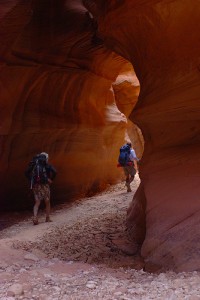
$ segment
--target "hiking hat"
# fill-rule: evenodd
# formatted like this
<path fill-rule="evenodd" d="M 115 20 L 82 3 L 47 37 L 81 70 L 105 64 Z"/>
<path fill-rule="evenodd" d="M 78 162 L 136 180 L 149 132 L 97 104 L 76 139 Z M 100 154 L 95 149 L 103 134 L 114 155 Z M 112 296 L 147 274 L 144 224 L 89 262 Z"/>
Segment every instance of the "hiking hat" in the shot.
<path fill-rule="evenodd" d="M 48 153 L 44 152 L 41 152 L 40 155 L 44 155 L 44 157 L 45 155 L 47 162 L 49 157 Z"/>

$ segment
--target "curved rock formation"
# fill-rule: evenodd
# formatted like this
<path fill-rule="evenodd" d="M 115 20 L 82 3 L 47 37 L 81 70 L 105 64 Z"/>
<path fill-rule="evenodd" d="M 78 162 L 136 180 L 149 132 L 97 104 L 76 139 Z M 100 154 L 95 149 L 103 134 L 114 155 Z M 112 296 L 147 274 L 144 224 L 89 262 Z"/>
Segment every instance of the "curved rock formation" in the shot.
<path fill-rule="evenodd" d="M 141 159 L 143 153 L 144 145 L 143 137 L 140 129 L 129 119 L 130 115 L 138 100 L 140 89 L 140 85 L 135 73 L 131 64 L 126 66 L 128 67 L 122 74 L 122 71 L 113 84 L 113 88 L 116 102 L 117 106 L 122 113 L 126 116 L 128 121 L 127 128 L 127 140 L 131 139 L 133 145 L 137 155 L 137 157 Z"/>
<path fill-rule="evenodd" d="M 182 1 L 154 0 L 150 1 L 140 0 L 133 1 L 125 0 L 118 0 L 108 1 L 98 0 L 93 2 L 88 0 L 87 4 L 88 8 L 95 12 L 98 19 L 100 33 L 108 47 L 120 54 L 132 62 L 141 85 L 141 90 L 138 102 L 130 117 L 142 130 L 145 142 L 145 149 L 140 172 L 143 184 L 146 201 L 146 234 L 142 249 L 142 254 L 146 260 L 146 269 L 153 264 L 160 268 L 173 268 L 178 271 L 185 270 L 200 270 L 200 260 L 199 256 L 200 250 L 200 187 L 199 183 L 200 165 L 200 129 L 199 125 L 200 105 L 199 97 L 200 91 L 199 72 L 200 35 L 198 27 L 200 12 L 200 7 L 198 2 L 186 0 Z"/>
<path fill-rule="evenodd" d="M 126 70 L 130 70 L 130 63 L 118 55 L 107 49 L 102 45 L 102 41 L 97 35 L 97 24 L 93 17 L 83 5 L 81 0 L 71 1 L 41 0 L 27 1 L 12 0 L 0 2 L 1 19 L 0 34 L 1 41 L 0 50 L 1 57 L 0 72 L 1 95 L 0 99 L 1 113 L 0 137 L 1 145 L 0 195 L 1 207 L 12 208 L 26 207 L 33 204 L 28 199 L 28 184 L 24 176 L 24 170 L 32 156 L 42 151 L 48 152 L 50 156 L 50 161 L 59 170 L 53 190 L 53 201 L 63 201 L 69 200 L 74 196 L 82 195 L 102 189 L 107 182 L 113 182 L 122 176 L 116 165 L 119 146 L 123 143 L 127 127 L 127 119 L 119 110 L 116 105 L 112 84 L 120 74 L 126 74 Z"/>
<path fill-rule="evenodd" d="M 200 197 L 199 175 L 200 171 L 199 147 L 200 141 L 199 116 L 200 106 L 198 96 L 200 91 L 199 76 L 199 68 L 200 38 L 198 28 L 200 9 L 198 1 L 180 0 L 138 0 L 134 1 L 124 0 L 73 0 L 20 1 L 1 1 L 0 51 L 1 117 L 0 133 L 1 143 L 1 168 L 0 172 L 1 188 L 1 205 L 16 206 L 25 199 L 23 172 L 27 162 L 35 152 L 48 151 L 59 172 L 55 190 L 57 199 L 65 199 L 74 192 L 85 193 L 91 189 L 97 189 L 103 182 L 115 180 L 119 174 L 115 167 L 118 147 L 123 140 L 127 125 L 125 116 L 118 109 L 128 98 L 124 98 L 123 103 L 117 100 L 126 85 L 126 79 L 118 87 L 115 83 L 130 65 L 125 59 L 129 60 L 133 65 L 141 85 L 139 100 L 130 116 L 131 120 L 141 128 L 145 141 L 145 149 L 140 171 L 142 186 L 136 196 L 136 200 L 142 197 L 142 205 L 135 205 L 129 212 L 129 224 L 137 208 L 142 217 L 137 219 L 136 228 L 142 224 L 144 204 L 146 202 L 146 233 L 141 252 L 146 261 L 146 270 L 153 268 L 183 270 L 199 270 L 200 234 Z M 145 233 L 143 228 L 135 238 L 141 243 Z M 102 46 L 102 41 L 110 50 Z M 129 115 L 130 109 L 125 110 Z"/>

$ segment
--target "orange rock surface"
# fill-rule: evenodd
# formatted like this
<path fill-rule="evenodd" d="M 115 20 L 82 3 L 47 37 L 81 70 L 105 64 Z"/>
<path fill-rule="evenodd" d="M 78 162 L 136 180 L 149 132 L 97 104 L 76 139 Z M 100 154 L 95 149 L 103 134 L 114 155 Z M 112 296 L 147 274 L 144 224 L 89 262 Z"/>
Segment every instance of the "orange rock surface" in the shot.
<path fill-rule="evenodd" d="M 135 0 L 83 0 L 63 1 L 48 0 L 23 1 L 1 1 L 0 12 L 0 36 L 1 40 L 0 51 L 1 56 L 0 73 L 1 94 L 0 101 L 1 113 L 0 136 L 1 142 L 0 155 L 1 204 L 13 206 L 25 201 L 26 197 L 24 186 L 26 182 L 22 174 L 27 162 L 36 152 L 47 151 L 50 155 L 50 159 L 59 171 L 53 193 L 57 200 L 71 198 L 72 195 L 98 189 L 104 182 L 114 182 L 120 174 L 116 167 L 117 149 L 123 141 L 128 127 L 126 116 L 142 130 L 145 143 L 145 149 L 140 168 L 142 187 L 136 197 L 146 203 L 145 212 L 146 231 L 142 248 L 142 254 L 146 262 L 146 270 L 156 267 L 165 269 L 172 268 L 177 271 L 200 270 L 200 234 L 200 187 L 199 183 L 200 165 L 199 153 L 200 137 L 199 121 L 200 109 L 199 59 L 200 47 L 200 34 L 198 29 L 200 10 L 199 1 Z M 129 60 L 132 64 L 140 83 L 140 93 L 139 100 L 135 107 L 139 86 L 127 78 L 131 73 Z M 145 207 L 136 205 L 140 211 Z M 130 209 L 132 217 L 135 211 Z"/>
<path fill-rule="evenodd" d="M 140 170 L 146 201 L 146 234 L 142 249 L 142 254 L 146 260 L 146 269 L 154 264 L 164 269 L 173 268 L 178 271 L 185 270 L 200 270 L 200 264 L 200 187 L 199 183 L 200 165 L 200 129 L 199 125 L 200 109 L 199 57 L 200 49 L 200 34 L 198 28 L 200 13 L 199 3 L 195 1 L 159 1 L 155 0 L 147 1 L 138 0 L 134 1 L 125 0 L 121 1 L 96 1 L 97 6 L 91 5 L 91 1 L 86 1 L 89 8 L 95 12 L 98 18 L 100 35 L 104 37 L 104 42 L 112 49 L 132 62 L 141 86 L 139 100 L 130 117 L 142 130 L 145 142 L 145 147 Z"/>
<path fill-rule="evenodd" d="M 0 122 L 1 154 L 0 159 L 1 163 L 0 178 L 1 182 L 0 195 L 2 207 L 18 208 L 23 206 L 32 205 L 29 199 L 29 187 L 24 174 L 27 164 L 35 154 L 44 151 L 49 153 L 50 161 L 57 169 L 58 175 L 52 189 L 53 194 L 52 201 L 70 200 L 75 196 L 87 194 L 102 189 L 105 184 L 115 182 L 121 175 L 121 170 L 116 167 L 119 145 L 124 142 L 127 126 L 127 120 L 124 114 L 120 112 L 116 104 L 114 92 L 112 86 L 118 76 L 130 72 L 131 66 L 126 60 L 103 46 L 101 41 L 96 35 L 96 25 L 94 19 L 83 5 L 81 0 L 77 1 L 43 1 L 19 1 L 13 0 L 0 2 L 1 19 L 0 34 L 1 41 L 0 50 L 1 57 L 0 74 L 1 95 L 0 99 L 1 115 Z"/>

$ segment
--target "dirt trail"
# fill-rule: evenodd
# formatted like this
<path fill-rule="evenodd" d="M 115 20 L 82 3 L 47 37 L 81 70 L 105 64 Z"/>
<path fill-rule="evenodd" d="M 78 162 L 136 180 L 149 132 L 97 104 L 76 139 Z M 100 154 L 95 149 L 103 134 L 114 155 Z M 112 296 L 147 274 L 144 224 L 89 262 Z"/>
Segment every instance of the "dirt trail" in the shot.
<path fill-rule="evenodd" d="M 139 182 L 137 175 L 135 180 L 132 184 L 132 192 L 127 194 L 124 184 L 120 183 L 110 188 L 103 193 L 93 197 L 76 201 L 72 204 L 67 204 L 54 208 L 52 215 L 53 223 L 44 223 L 45 217 L 43 210 L 39 216 L 40 225 L 33 226 L 29 214 L 20 222 L 0 231 L 0 299 L 9 300 L 13 299 L 62 300 L 87 300 L 99 299 L 106 300 L 117 299 L 121 300 L 138 299 L 184 299 L 195 300 L 200 299 L 200 289 L 199 284 L 200 276 L 198 272 L 176 274 L 172 272 L 157 274 L 144 273 L 143 269 L 143 260 L 135 254 L 135 250 L 129 239 L 125 224 L 126 212 Z"/>

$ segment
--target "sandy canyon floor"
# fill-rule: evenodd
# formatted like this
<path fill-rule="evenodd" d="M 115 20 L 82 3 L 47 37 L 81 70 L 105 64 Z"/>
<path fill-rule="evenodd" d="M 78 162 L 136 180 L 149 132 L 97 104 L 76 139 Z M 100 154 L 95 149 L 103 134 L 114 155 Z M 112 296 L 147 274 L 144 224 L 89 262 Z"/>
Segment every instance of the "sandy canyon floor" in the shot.
<path fill-rule="evenodd" d="M 78 200 L 70 204 L 58 205 L 52 209 L 52 223 L 45 223 L 45 214 L 43 209 L 39 214 L 39 225 L 33 226 L 30 213 L 22 214 L 17 218 L 16 213 L 9 216 L 19 220 L 15 224 L 8 226 L 0 231 L 0 300 L 7 300 L 21 299 L 28 300 L 109 300 L 159 299 L 174 300 L 179 299 L 200 300 L 200 273 L 196 272 L 184 273 L 177 273 L 171 272 L 156 274 L 148 273 L 143 271 L 144 262 L 139 255 L 134 255 L 135 251 L 129 239 L 125 222 L 127 209 L 139 184 L 139 179 L 137 175 L 135 180 L 132 184 L 132 193 L 127 193 L 123 182 L 112 186 L 102 193 L 92 197 Z"/>

